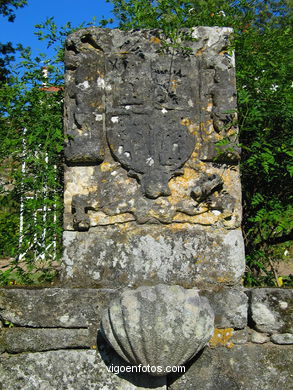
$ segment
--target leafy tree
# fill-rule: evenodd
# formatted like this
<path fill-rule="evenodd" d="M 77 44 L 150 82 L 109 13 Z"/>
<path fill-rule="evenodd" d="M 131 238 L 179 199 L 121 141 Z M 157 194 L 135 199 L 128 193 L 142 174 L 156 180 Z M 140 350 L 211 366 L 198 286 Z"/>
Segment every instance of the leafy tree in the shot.
<path fill-rule="evenodd" d="M 9 190 L 11 187 L 10 179 L 11 161 L 8 154 L 3 160 L 1 157 L 0 172 L 0 199 L 1 203 L 0 214 L 0 257 L 13 255 L 13 249 L 17 247 L 16 242 L 19 220 L 19 203 L 12 195 Z M 2 89 L 9 80 L 10 73 L 9 68 L 10 64 L 15 60 L 14 54 L 19 50 L 21 50 L 21 45 L 13 46 L 11 42 L 4 43 L 0 43 L 0 95 L 2 96 L 8 88 Z M 9 22 L 13 22 L 15 18 L 15 10 L 26 5 L 28 1 L 22 0 L 18 1 L 0 0 L 0 15 L 8 19 Z M 0 118 L 1 131 L 0 142 L 2 141 L 2 137 L 6 130 L 5 125 L 9 123 L 9 119 L 4 119 L 6 112 L 1 103 L 0 108 Z M 3 149 L 3 145 L 1 145 L 1 149 Z M 11 250 L 7 250 L 10 246 Z M 5 193 L 3 195 L 3 188 Z"/>
<path fill-rule="evenodd" d="M 54 22 L 53 18 L 49 18 L 42 24 L 37 25 L 36 35 L 54 49 L 55 55 L 49 59 L 43 54 L 34 58 L 29 48 L 20 48 L 20 61 L 8 63 L 7 69 L 9 76 L 0 86 L 0 199 L 1 203 L 0 222 L 0 258 L 8 258 L 0 272 L 0 284 L 4 285 L 9 283 L 26 284 L 51 281 L 55 275 L 62 248 L 63 176 L 62 168 L 63 132 L 62 120 L 63 112 L 63 48 L 65 39 L 70 32 L 86 26 L 84 24 L 74 29 L 69 22 L 59 29 Z"/>
<path fill-rule="evenodd" d="M 21 45 L 17 45 L 17 48 L 13 47 L 12 42 L 0 43 L 0 84 L 8 79 L 9 73 L 8 69 L 9 63 L 15 59 L 14 55 L 16 51 L 21 50 Z M 7 17 L 9 22 L 13 22 L 16 16 L 15 11 L 16 9 L 21 8 L 27 5 L 27 0 L 0 0 L 0 14 L 3 17 Z"/>
<path fill-rule="evenodd" d="M 0 14 L 6 17 L 7 17 L 9 22 L 13 22 L 15 20 L 16 14 L 15 16 L 15 11 L 16 9 L 24 7 L 26 4 L 27 6 L 27 0 L 0 0 Z"/>
<path fill-rule="evenodd" d="M 7 69 L 9 76 L 0 86 L 0 198 L 1 202 L 0 225 L 0 258 L 8 258 L 0 271 L 0 284 L 6 284 L 14 281 L 25 284 L 51 280 L 55 274 L 56 262 L 61 252 L 62 212 L 63 205 L 62 194 L 62 153 L 63 145 L 62 122 L 62 96 L 63 70 L 58 57 L 47 60 L 44 54 L 33 59 L 29 48 L 21 48 L 19 53 L 21 60 L 17 63 L 9 63 Z"/>
<path fill-rule="evenodd" d="M 292 69 L 293 40 L 292 27 L 292 1 L 278 0 L 234 0 L 109 0 L 113 5 L 113 12 L 119 22 L 119 27 L 126 30 L 136 28 L 160 28 L 171 38 L 175 38 L 180 28 L 202 25 L 232 27 L 234 31 L 234 45 L 236 52 L 236 60 L 240 139 L 242 150 L 242 178 L 244 213 L 243 228 L 246 246 L 247 263 L 246 282 L 247 286 L 260 285 L 288 285 L 293 280 L 278 277 L 277 268 L 278 262 L 284 259 L 292 246 L 292 148 L 292 89 L 293 85 L 288 76 L 293 74 Z"/>

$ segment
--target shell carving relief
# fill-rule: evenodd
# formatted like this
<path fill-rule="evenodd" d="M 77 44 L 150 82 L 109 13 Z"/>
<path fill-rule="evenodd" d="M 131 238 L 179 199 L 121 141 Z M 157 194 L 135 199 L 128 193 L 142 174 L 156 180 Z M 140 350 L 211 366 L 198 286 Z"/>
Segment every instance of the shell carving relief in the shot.
<path fill-rule="evenodd" d="M 102 333 L 106 339 L 121 357 L 131 364 L 147 366 L 162 367 L 153 373 L 154 376 L 166 375 L 166 367 L 183 365 L 191 359 L 206 345 L 213 333 L 214 327 L 214 313 L 205 297 L 200 297 L 197 289 L 185 289 L 177 285 L 170 286 L 161 284 L 154 286 L 143 286 L 133 290 L 127 290 L 122 293 L 119 298 L 112 301 L 102 317 L 101 326 Z"/>

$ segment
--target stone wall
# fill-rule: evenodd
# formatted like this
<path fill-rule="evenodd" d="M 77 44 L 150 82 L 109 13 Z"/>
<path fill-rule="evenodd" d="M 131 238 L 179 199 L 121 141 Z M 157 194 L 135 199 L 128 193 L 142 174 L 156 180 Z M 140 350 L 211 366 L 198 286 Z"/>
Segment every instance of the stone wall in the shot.
<path fill-rule="evenodd" d="M 241 192 L 239 170 L 240 151 L 237 143 L 235 69 L 229 41 L 232 30 L 225 28 L 198 27 L 181 33 L 175 46 L 158 31 L 123 31 L 91 28 L 78 31 L 67 39 L 65 59 L 65 131 L 66 139 L 64 239 L 61 282 L 49 288 L 0 288 L 0 390 L 132 390 L 136 389 L 197 390 L 292 389 L 293 383 L 290 368 L 292 357 L 292 290 L 272 289 L 243 289 L 241 282 L 245 267 L 243 238 L 241 232 Z M 156 361 L 164 366 L 171 361 L 179 361 L 187 372 L 157 376 L 126 370 L 142 361 Z M 117 375 L 112 368 L 117 366 L 121 372 Z"/>
<path fill-rule="evenodd" d="M 145 374 L 117 374 L 108 372 L 112 364 L 116 366 L 123 366 L 127 364 L 111 348 L 97 332 L 103 311 L 117 294 L 116 290 L 98 289 L 78 289 L 52 288 L 36 289 L 8 288 L 0 290 L 0 313 L 2 327 L 0 331 L 0 388 L 4 390 L 20 389 L 35 390 L 115 390 L 147 388 L 175 390 L 184 389 L 242 390 L 253 389 L 259 390 L 292 389 L 293 381 L 291 366 L 293 347 L 292 313 L 293 301 L 293 290 L 271 289 L 253 289 L 240 292 L 222 289 L 216 292 L 208 290 L 203 293 L 208 297 L 216 314 L 214 335 L 205 349 L 186 365 L 186 373 L 180 376 L 170 375 L 162 377 L 152 377 Z"/>

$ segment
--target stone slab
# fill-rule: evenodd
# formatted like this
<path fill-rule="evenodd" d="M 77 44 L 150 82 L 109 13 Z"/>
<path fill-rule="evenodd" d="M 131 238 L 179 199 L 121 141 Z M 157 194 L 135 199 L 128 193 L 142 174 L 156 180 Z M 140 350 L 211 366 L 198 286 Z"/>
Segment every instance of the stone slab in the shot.
<path fill-rule="evenodd" d="M 281 347 L 270 344 L 260 345 L 246 344 L 248 345 L 237 345 L 230 349 L 222 347 L 213 349 L 206 348 L 204 352 L 189 367 L 186 373 L 179 377 L 168 377 L 168 390 L 250 390 L 274 390 L 278 389 L 289 390 L 293 389 L 293 376 L 292 369 L 293 347 L 285 346 Z"/>
<path fill-rule="evenodd" d="M 116 293 L 114 290 L 106 289 L 77 289 L 55 288 L 33 289 L 3 289 L 0 289 L 0 317 L 4 320 L 9 321 L 18 326 L 44 328 L 86 328 L 91 324 L 98 324 L 102 312 Z"/>
<path fill-rule="evenodd" d="M 276 344 L 285 345 L 293 344 L 293 334 L 291 333 L 284 333 L 282 334 L 275 334 L 271 335 L 271 341 Z"/>
<path fill-rule="evenodd" d="M 170 284 L 179 284 L 186 288 L 194 287 L 205 288 L 223 285 L 239 285 L 244 271 L 244 249 L 241 231 L 237 230 L 214 229 L 207 227 L 198 227 L 190 225 L 159 226 L 153 225 L 138 226 L 134 224 L 123 224 L 114 226 L 95 227 L 86 232 L 64 232 L 64 248 L 62 282 L 68 286 L 75 287 L 95 287 L 116 288 L 129 286 L 134 287 L 141 285 L 152 285 L 161 283 Z"/>
<path fill-rule="evenodd" d="M 0 353 L 5 352 L 11 353 L 34 352 L 74 348 L 89 348 L 97 343 L 90 337 L 90 333 L 88 329 L 71 329 L 61 328 L 39 329 L 31 328 L 13 327 L 11 328 L 4 328 L 0 330 Z"/>
<path fill-rule="evenodd" d="M 121 371 L 125 367 L 125 363 L 104 341 L 99 344 L 99 350 L 63 350 L 43 352 L 25 353 L 16 355 L 0 354 L 0 390 L 7 390 L 106 390 L 126 390 L 149 389 L 166 390 L 166 377 L 152 377 L 148 374 L 131 372 L 117 374 L 113 372 L 113 367 L 118 367 Z"/>
<path fill-rule="evenodd" d="M 200 294 L 208 298 L 210 304 L 214 311 L 215 315 L 215 328 L 232 328 L 241 329 L 247 327 L 248 307 L 248 300 L 247 296 L 244 291 L 240 288 L 221 288 L 213 290 L 204 290 L 200 291 Z"/>
<path fill-rule="evenodd" d="M 263 288 L 265 289 L 253 289 L 249 291 L 251 303 L 250 305 L 251 315 L 252 321 L 256 330 L 267 333 L 293 333 L 293 289 Z"/>
<path fill-rule="evenodd" d="M 202 354 L 187 367 L 187 372 L 180 376 L 168 375 L 166 384 L 166 377 L 156 378 L 143 374 L 116 374 L 109 372 L 113 364 L 120 367 L 125 364 L 117 356 L 111 357 L 112 352 L 104 350 L 100 352 L 91 350 L 64 350 L 13 355 L 4 354 L 0 355 L 0 390 L 78 390 L 82 389 L 93 390 L 128 390 L 156 388 L 158 390 L 218 390 L 222 389 L 229 390 L 273 390 L 281 388 L 285 390 L 291 390 L 293 385 L 293 378 L 291 366 L 293 347 L 289 346 L 261 345 L 248 345 L 235 346 L 231 349 L 223 348 L 206 348 Z"/>
<path fill-rule="evenodd" d="M 112 289 L 84 289 L 52 288 L 36 289 L 4 288 L 0 290 L 0 316 L 4 321 L 8 321 L 19 327 L 52 328 L 89 328 L 91 334 L 90 339 L 92 344 L 94 337 L 94 333 L 98 327 L 103 311 L 110 304 L 108 303 L 120 293 Z M 247 324 L 247 297 L 241 289 L 232 288 L 232 289 L 220 287 L 214 290 L 200 290 L 200 295 L 207 297 L 215 313 L 215 326 L 218 328 L 227 328 L 229 327 L 239 329 L 244 328 Z"/>

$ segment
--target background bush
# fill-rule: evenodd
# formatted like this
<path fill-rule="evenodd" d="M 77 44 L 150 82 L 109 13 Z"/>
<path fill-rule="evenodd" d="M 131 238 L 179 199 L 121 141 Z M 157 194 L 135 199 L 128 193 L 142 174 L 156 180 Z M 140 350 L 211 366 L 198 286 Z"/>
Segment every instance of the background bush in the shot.
<path fill-rule="evenodd" d="M 240 139 L 242 150 L 242 161 L 241 166 L 244 210 L 243 227 L 246 249 L 247 266 L 245 280 L 246 286 L 292 286 L 292 277 L 278 275 L 278 263 L 288 259 L 292 248 L 292 117 L 293 113 L 292 92 L 293 41 L 292 26 L 292 1 L 278 0 L 261 1 L 201 0 L 109 0 L 113 5 L 113 12 L 120 28 L 128 30 L 138 28 L 160 28 L 172 39 L 176 39 L 179 28 L 203 25 L 233 27 L 233 47 L 236 52 L 236 60 Z M 63 45 L 65 38 L 73 29 L 70 23 L 58 30 L 52 18 L 37 26 L 37 36 L 55 48 L 56 57 L 48 59 L 41 57 L 32 59 L 29 51 L 20 47 L 14 48 L 10 45 L 0 45 L 0 81 L 0 119 L 1 123 L 0 142 L 1 175 L 2 181 L 0 196 L 2 202 L 0 218 L 0 257 L 12 257 L 11 264 L 0 273 L 0 279 L 4 285 L 16 279 L 18 283 L 29 283 L 49 280 L 55 275 L 55 265 L 51 262 L 61 254 L 62 188 L 62 101 Z M 19 216 L 20 198 L 31 193 L 31 199 L 26 202 L 25 215 L 26 221 L 23 242 L 19 245 Z M 44 206 L 55 211 L 55 220 L 47 218 L 45 225 L 41 212 L 36 219 L 35 210 L 43 210 Z M 57 237 L 56 256 L 45 250 L 51 242 L 42 239 L 45 227 L 48 240 Z M 24 127 L 26 143 L 27 175 L 22 175 Z M 22 60 L 13 68 L 13 55 L 18 52 Z M 48 77 L 44 79 L 43 64 L 48 66 Z M 107 25 L 112 21 L 100 20 L 101 27 Z M 54 92 L 50 91 L 51 86 L 61 87 Z M 47 188 L 46 197 L 43 189 Z M 20 258 L 21 253 L 27 254 Z"/>

